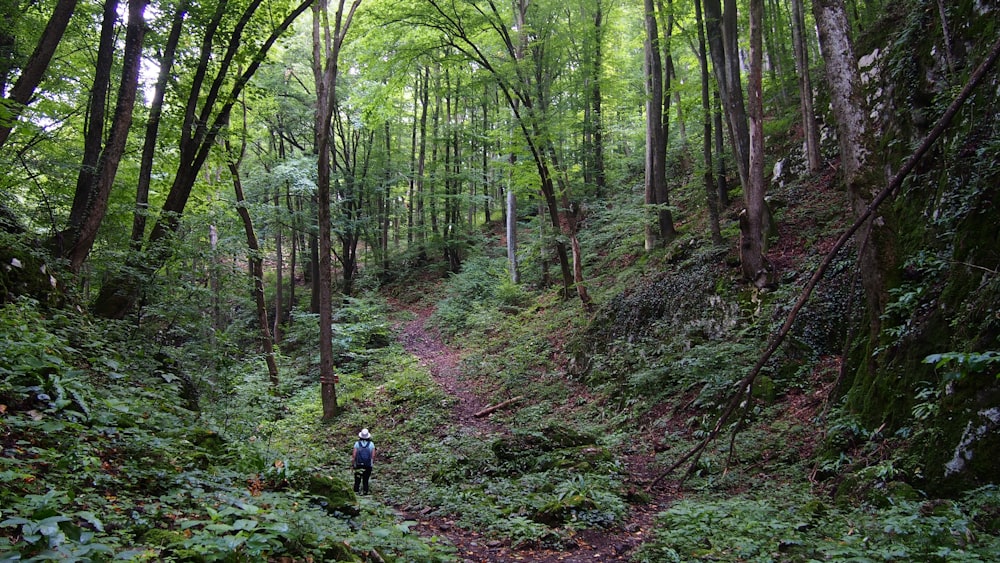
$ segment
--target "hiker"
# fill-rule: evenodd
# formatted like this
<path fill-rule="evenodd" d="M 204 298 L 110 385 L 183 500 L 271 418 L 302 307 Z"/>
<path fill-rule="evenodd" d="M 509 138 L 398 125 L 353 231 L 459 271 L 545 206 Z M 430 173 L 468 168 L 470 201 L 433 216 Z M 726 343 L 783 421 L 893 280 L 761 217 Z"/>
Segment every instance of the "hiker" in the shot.
<path fill-rule="evenodd" d="M 372 473 L 373 462 L 375 455 L 375 447 L 373 443 L 368 429 L 364 427 L 358 435 L 359 440 L 355 442 L 351 456 L 351 466 L 354 471 L 354 485 L 353 489 L 355 493 L 369 494 L 369 479 Z"/>

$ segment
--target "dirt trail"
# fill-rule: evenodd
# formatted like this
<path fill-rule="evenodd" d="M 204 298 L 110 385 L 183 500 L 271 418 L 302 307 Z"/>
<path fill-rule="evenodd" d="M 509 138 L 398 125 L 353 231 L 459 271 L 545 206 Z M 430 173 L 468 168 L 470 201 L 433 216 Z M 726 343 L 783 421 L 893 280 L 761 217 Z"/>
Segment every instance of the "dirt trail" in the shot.
<path fill-rule="evenodd" d="M 413 529 L 423 535 L 444 537 L 458 549 L 457 554 L 463 562 L 494 563 L 525 562 L 553 563 L 557 562 L 574 563 L 602 561 L 629 561 L 634 549 L 650 535 L 656 514 L 667 507 L 678 492 L 668 485 L 654 492 L 650 503 L 629 505 L 632 511 L 627 521 L 614 529 L 604 530 L 586 530 L 576 535 L 565 549 L 512 548 L 509 542 L 486 538 L 475 531 L 458 527 L 453 521 L 430 514 L 405 513 L 404 516 L 419 522 Z M 425 322 L 433 310 L 427 308 L 401 307 L 397 310 L 405 309 L 415 314 L 414 318 L 397 326 L 399 338 L 405 349 L 419 359 L 442 388 L 457 400 L 454 410 L 454 424 L 470 427 L 486 435 L 503 433 L 505 429 L 486 418 L 477 418 L 473 415 L 488 406 L 474 391 L 475 382 L 461 377 L 460 354 L 445 344 L 437 334 L 425 328 Z M 637 489 L 654 478 L 656 469 L 650 466 L 651 459 L 645 456 L 636 456 L 626 461 L 632 486 Z"/>

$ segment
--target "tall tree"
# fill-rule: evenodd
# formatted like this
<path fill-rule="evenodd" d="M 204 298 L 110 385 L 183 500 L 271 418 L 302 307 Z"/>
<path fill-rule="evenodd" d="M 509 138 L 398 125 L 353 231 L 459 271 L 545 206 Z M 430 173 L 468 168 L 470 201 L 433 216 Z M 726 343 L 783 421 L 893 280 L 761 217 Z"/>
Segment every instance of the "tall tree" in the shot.
<path fill-rule="evenodd" d="M 261 345 L 263 349 L 271 386 L 275 387 L 280 384 L 272 334 L 268 318 L 264 287 L 264 279 L 263 256 L 244 193 L 240 168 L 246 152 L 246 111 L 245 103 L 241 105 L 243 112 L 243 125 L 240 132 L 241 140 L 239 149 L 234 149 L 229 139 L 225 140 L 228 168 L 231 174 L 236 200 L 236 210 L 242 222 L 247 242 L 249 271 L 251 290 L 254 299 Z"/>
<path fill-rule="evenodd" d="M 332 121 L 337 99 L 336 85 L 339 72 L 339 56 L 354 15 L 362 0 L 354 0 L 345 14 L 346 0 L 339 0 L 331 30 L 327 3 L 317 3 L 314 9 L 313 40 L 313 60 L 316 76 L 316 153 L 318 161 L 317 183 L 319 239 L 319 275 L 317 281 L 319 289 L 320 357 L 320 377 L 323 412 L 322 418 L 327 420 L 336 416 L 338 408 L 333 368 L 332 331 L 332 318 L 331 219 L 330 215 L 331 197 L 331 139 Z"/>
<path fill-rule="evenodd" d="M 153 95 L 150 105 L 140 163 L 140 170 L 136 193 L 136 202 L 131 239 L 134 249 L 140 249 L 145 236 L 146 220 L 148 213 L 150 188 L 155 155 L 159 139 L 159 128 L 162 116 L 164 100 L 173 69 L 175 57 L 188 7 L 189 0 L 182 0 L 175 6 L 167 41 L 158 60 L 159 72 L 153 91 Z"/>
<path fill-rule="evenodd" d="M 664 73 L 660 47 L 659 29 L 653 0 L 644 0 L 644 18 L 646 34 L 644 45 L 645 55 L 646 95 L 646 149 L 645 164 L 644 203 L 650 211 L 645 227 L 645 247 L 647 251 L 654 249 L 662 241 L 665 234 L 662 228 L 663 222 L 659 220 L 663 213 L 670 213 L 665 203 L 660 202 L 660 194 L 666 191 L 666 147 L 667 141 L 663 125 L 664 115 L 664 97 L 663 79 Z"/>
<path fill-rule="evenodd" d="M 5 144 L 17 119 L 28 104 L 45 73 L 71 19 L 77 4 L 77 0 L 58 0 L 36 46 L 6 98 L 0 100 L 0 148 Z M 9 2 L 8 6 L 13 8 L 16 2 Z M 16 38 L 11 38 L 9 42 L 13 44 Z M 2 77 L 6 79 L 6 71 Z"/>
<path fill-rule="evenodd" d="M 813 89 L 810 73 L 808 44 L 806 40 L 803 0 L 791 0 L 792 10 L 792 31 L 794 56 L 799 88 L 800 105 L 804 142 L 804 149 L 809 172 L 814 173 L 818 172 L 822 164 L 819 131 L 813 104 Z"/>
<path fill-rule="evenodd" d="M 737 8 L 735 0 L 725 0 L 725 12 L 719 0 L 702 0 L 706 23 L 706 32 L 715 75 L 733 152 L 741 185 L 745 192 L 748 188 L 749 176 L 749 134 L 747 114 L 744 101 L 741 77 L 741 66 L 737 25 Z"/>
<path fill-rule="evenodd" d="M 702 148 L 703 156 L 703 175 L 706 193 L 707 207 L 709 211 L 710 229 L 712 239 L 714 244 L 721 244 L 723 240 L 721 233 L 719 214 L 719 196 L 714 177 L 712 150 L 713 120 L 710 92 L 710 78 L 708 66 L 708 57 L 705 39 L 704 25 L 700 0 L 696 0 L 694 4 L 697 30 L 697 50 L 701 79 L 701 93 L 703 132 Z"/>
<path fill-rule="evenodd" d="M 169 240 L 176 231 L 201 169 L 217 142 L 220 131 L 228 121 L 233 106 L 244 88 L 262 63 L 271 47 L 291 24 L 310 4 L 312 0 L 304 0 L 289 10 L 280 21 L 272 22 L 273 12 L 268 11 L 266 23 L 253 21 L 261 6 L 261 0 L 251 0 L 238 14 L 231 14 L 227 0 L 219 0 L 203 27 L 198 28 L 201 40 L 187 92 L 179 95 L 184 100 L 177 168 L 156 222 L 147 240 L 143 257 L 133 256 L 129 268 L 117 273 L 103 284 L 93 307 L 99 315 L 111 318 L 123 318 L 136 303 L 142 290 L 143 276 L 156 271 L 171 255 Z M 245 58 L 250 61 L 240 74 L 234 71 L 234 65 Z M 222 53 L 216 51 L 222 35 L 226 36 Z M 250 36 L 252 30 L 268 34 L 263 38 Z M 221 29 L 223 24 L 233 23 L 231 28 Z"/>
<path fill-rule="evenodd" d="M 750 129 L 749 175 L 745 199 L 746 209 L 740 220 L 741 237 L 740 250 L 740 260 L 744 278 L 760 288 L 771 282 L 771 268 L 765 256 L 766 244 L 766 221 L 769 216 L 764 198 L 766 189 L 764 173 L 763 102 L 763 89 L 762 85 L 763 71 L 763 0 L 750 0 L 749 6 L 750 38 L 750 68 L 748 80 L 748 90 Z"/>
<path fill-rule="evenodd" d="M 97 156 L 92 162 L 86 162 L 90 155 L 85 153 L 85 161 L 81 170 L 69 224 L 66 235 L 68 239 L 61 245 L 63 256 L 69 259 L 72 270 L 79 271 L 90 252 L 107 210 L 110 194 L 120 161 L 125 151 L 126 141 L 131 125 L 138 84 L 145 25 L 144 16 L 147 0 L 128 0 L 128 19 L 120 82 L 115 110 L 111 120 L 111 129 L 103 148 L 99 147 L 101 139 L 98 135 L 103 130 L 97 120 L 103 120 L 103 112 L 92 105 L 92 126 L 98 131 L 89 136 L 87 145 Z M 99 57 L 97 73 L 102 83 L 99 87 L 104 90 L 109 84 L 112 53 L 102 51 L 103 57 Z M 113 29 L 117 13 L 105 13 L 105 29 Z M 118 4 L 112 0 L 107 3 L 113 7 Z M 103 29 L 101 47 L 105 46 Z M 107 46 L 111 45 L 109 36 Z"/>

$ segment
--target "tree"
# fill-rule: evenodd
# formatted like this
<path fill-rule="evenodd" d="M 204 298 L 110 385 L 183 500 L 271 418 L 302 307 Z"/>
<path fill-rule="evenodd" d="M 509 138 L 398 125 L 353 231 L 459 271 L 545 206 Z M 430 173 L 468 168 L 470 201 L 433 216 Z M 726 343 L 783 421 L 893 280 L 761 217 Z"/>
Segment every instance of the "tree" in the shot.
<path fill-rule="evenodd" d="M 872 127 L 869 121 L 870 112 L 862 87 L 845 9 L 842 0 L 814 0 L 813 8 L 825 63 L 825 71 L 833 112 L 836 117 L 842 179 L 847 189 L 852 210 L 857 218 L 864 214 L 881 185 L 881 176 L 875 154 Z M 875 342 L 881 329 L 881 318 L 889 299 L 888 291 L 892 284 L 896 269 L 895 221 L 888 206 L 882 206 L 877 214 L 859 230 L 859 259 L 862 283 L 867 300 L 870 342 Z"/>
<path fill-rule="evenodd" d="M 710 77 L 708 67 L 708 58 L 700 0 L 695 0 L 694 4 L 697 30 L 697 50 L 701 79 L 701 93 L 703 132 L 703 175 L 706 193 L 706 202 L 709 213 L 710 229 L 713 243 L 722 244 L 723 240 L 720 227 L 719 214 L 720 200 L 714 176 L 712 152 L 713 120 L 710 93 Z"/>
<path fill-rule="evenodd" d="M 654 210 L 655 222 L 649 221 L 645 228 L 645 249 L 650 251 L 661 242 L 668 242 L 676 235 L 666 197 L 666 148 L 667 144 L 665 120 L 669 119 L 667 111 L 669 96 L 664 94 L 663 78 L 664 74 L 656 13 L 653 0 L 644 0 L 646 39 L 645 43 L 646 101 L 646 143 L 645 204 Z"/>
<path fill-rule="evenodd" d="M 763 16 L 763 0 L 750 0 L 750 69 L 748 81 L 748 90 L 750 126 L 749 165 L 745 199 L 746 208 L 740 219 L 741 236 L 740 249 L 740 260 L 744 278 L 759 287 L 763 287 L 771 282 L 771 268 L 765 256 L 766 242 L 766 221 L 768 216 L 765 199 L 763 119 L 763 45 L 762 38 Z"/>
<path fill-rule="evenodd" d="M 319 289 L 320 357 L 320 379 L 323 410 L 322 419 L 328 420 L 336 416 L 338 407 L 333 369 L 331 287 L 332 283 L 330 214 L 331 198 L 331 136 L 332 122 L 337 100 L 336 88 L 339 71 L 339 56 L 354 15 L 362 0 L 354 0 L 345 15 L 346 0 L 339 0 L 331 30 L 327 3 L 317 3 L 314 8 L 313 39 L 313 60 L 316 90 L 316 151 L 318 166 L 317 180 L 319 241 L 319 274 L 316 282 Z"/>
<path fill-rule="evenodd" d="M 250 37 L 250 29 L 258 30 L 254 17 L 261 6 L 261 0 L 251 0 L 239 14 L 230 14 L 228 0 L 219 0 L 203 27 L 199 27 L 201 41 L 186 94 L 178 94 L 184 101 L 178 150 L 178 162 L 170 187 L 153 228 L 147 239 L 142 256 L 131 256 L 128 270 L 122 270 L 103 283 L 94 305 L 96 314 L 110 318 L 123 318 L 138 300 L 144 280 L 159 268 L 170 255 L 170 239 L 177 229 L 202 167 L 217 143 L 220 132 L 229 119 L 233 106 L 244 88 L 262 63 L 271 47 L 291 24 L 310 4 L 312 0 L 304 0 L 289 10 L 279 22 L 271 23 L 272 12 L 267 13 L 268 24 L 259 26 L 266 37 Z M 245 58 L 250 61 L 241 73 L 234 70 L 235 62 Z M 221 34 L 228 36 L 221 54 L 215 51 Z M 222 29 L 223 24 L 234 22 L 231 28 Z"/>
<path fill-rule="evenodd" d="M 0 101 L 0 148 L 5 144 L 15 123 L 23 110 L 29 103 L 35 90 L 41 81 L 76 8 L 77 0 L 58 0 L 36 46 L 6 98 Z M 1 86 L 5 85 L 7 75 L 6 68 L 3 76 L 4 82 Z M 16 38 L 11 37 L 9 42 L 13 44 Z M 16 2 L 10 2 L 9 6 L 14 7 Z M 0 92 L 6 89 L 0 87 Z"/>
<path fill-rule="evenodd" d="M 818 127 L 813 106 L 812 82 L 810 74 L 809 57 L 809 51 L 806 39 L 803 0 L 791 0 L 792 10 L 792 23 L 793 49 L 795 60 L 795 65 L 799 88 L 800 105 L 804 142 L 804 149 L 809 172 L 814 173 L 818 172 L 822 164 L 819 133 Z"/>
<path fill-rule="evenodd" d="M 749 132 L 741 82 L 740 55 L 738 45 L 737 22 L 737 9 L 735 0 L 725 0 L 725 13 L 719 0 L 702 0 L 706 22 L 706 32 L 713 64 L 713 69 L 729 133 L 732 148 L 741 184 L 746 192 L 748 187 L 749 177 Z"/>
<path fill-rule="evenodd" d="M 90 252 L 106 212 L 111 191 L 120 161 L 124 153 L 132 118 L 137 91 L 145 26 L 144 16 L 147 0 L 128 0 L 128 21 L 120 82 L 115 111 L 111 119 L 111 129 L 106 143 L 101 149 L 103 117 L 104 94 L 109 86 L 113 52 L 111 40 L 116 14 L 117 2 L 110 0 L 107 4 L 94 88 L 102 93 L 95 96 L 90 109 L 92 130 L 87 139 L 83 165 L 81 169 L 67 230 L 63 235 L 68 240 L 60 241 L 59 247 L 64 257 L 68 258 L 72 271 L 79 271 Z"/>
<path fill-rule="evenodd" d="M 245 103 L 241 104 L 244 116 L 239 150 L 234 150 L 229 139 L 225 139 L 226 151 L 228 155 L 228 167 L 231 174 L 236 200 L 236 210 L 242 222 L 247 241 L 249 273 L 256 311 L 261 344 L 263 349 L 271 385 L 275 387 L 279 384 L 277 363 L 275 358 L 274 343 L 268 319 L 264 288 L 264 279 L 263 256 L 244 193 L 240 167 L 246 152 L 246 132 Z"/>

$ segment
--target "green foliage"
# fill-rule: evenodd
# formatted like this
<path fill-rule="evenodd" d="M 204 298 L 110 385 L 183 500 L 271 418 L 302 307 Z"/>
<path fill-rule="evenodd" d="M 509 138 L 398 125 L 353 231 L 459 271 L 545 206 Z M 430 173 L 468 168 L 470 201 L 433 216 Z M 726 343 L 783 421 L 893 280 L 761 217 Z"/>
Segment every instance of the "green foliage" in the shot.
<path fill-rule="evenodd" d="M 996 536 L 980 535 L 981 528 L 974 522 L 974 515 L 983 513 L 976 500 L 965 504 L 947 501 L 941 503 L 902 501 L 882 509 L 861 508 L 844 510 L 829 507 L 811 498 L 807 491 L 787 488 L 769 491 L 769 495 L 718 500 L 681 500 L 659 516 L 656 537 L 642 548 L 638 561 L 688 561 L 694 559 L 720 561 L 909 560 L 932 561 L 989 561 L 1000 549 Z M 983 504 L 996 503 L 995 497 Z"/>
<path fill-rule="evenodd" d="M 430 322 L 443 334 L 450 337 L 472 330 L 481 332 L 497 324 L 504 314 L 504 310 L 518 310 L 526 301 L 527 296 L 523 289 L 509 281 L 506 261 L 477 254 L 466 261 L 461 272 L 453 275 L 448 281 L 446 297 L 438 304 Z"/>

